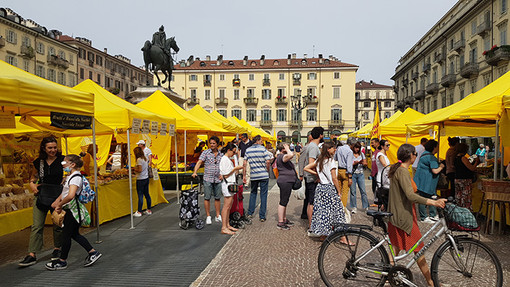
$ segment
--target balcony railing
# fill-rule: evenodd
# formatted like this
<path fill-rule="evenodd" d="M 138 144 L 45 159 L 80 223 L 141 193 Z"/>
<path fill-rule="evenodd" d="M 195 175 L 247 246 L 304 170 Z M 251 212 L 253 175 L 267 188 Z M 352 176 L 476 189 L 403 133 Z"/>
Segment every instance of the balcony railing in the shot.
<path fill-rule="evenodd" d="M 240 79 L 233 79 L 233 86 L 238 87 L 240 86 Z"/>
<path fill-rule="evenodd" d="M 458 52 L 464 48 L 465 46 L 465 39 L 461 39 L 457 41 L 453 44 L 453 50 L 454 50 Z"/>
<path fill-rule="evenodd" d="M 47 60 L 48 64 L 62 67 L 65 69 L 68 69 L 69 67 L 69 63 L 67 60 L 57 57 L 59 56 L 53 55 L 48 55 L 48 56 Z"/>
<path fill-rule="evenodd" d="M 89 67 L 94 67 L 94 61 L 90 60 L 89 61 Z"/>
<path fill-rule="evenodd" d="M 431 68 L 431 64 L 424 64 L 423 67 L 423 71 L 424 73 L 428 73 L 429 72 Z"/>
<path fill-rule="evenodd" d="M 427 94 L 434 94 L 438 92 L 439 88 L 439 83 L 432 83 L 428 85 L 427 84 L 426 90 Z"/>
<path fill-rule="evenodd" d="M 409 82 L 410 81 L 406 78 L 402 80 L 402 82 L 403 86 L 407 86 Z"/>
<path fill-rule="evenodd" d="M 440 84 L 444 87 L 452 87 L 456 82 L 456 75 L 454 74 L 447 74 L 449 75 L 444 75 L 441 79 L 441 80 Z"/>
<path fill-rule="evenodd" d="M 254 106 L 258 105 L 258 98 L 251 97 L 247 97 L 243 99 L 245 104 L 248 105 L 256 105 Z"/>
<path fill-rule="evenodd" d="M 318 103 L 318 98 L 315 96 L 311 97 L 304 97 L 303 99 L 303 103 L 310 105 L 317 105 Z"/>
<path fill-rule="evenodd" d="M 292 128 L 299 128 L 301 126 L 302 122 L 301 120 L 296 120 L 294 119 L 289 122 L 289 127 Z"/>
<path fill-rule="evenodd" d="M 477 27 L 477 31 L 476 29 L 477 34 L 483 37 L 486 33 L 490 32 L 491 28 L 491 23 L 489 21 L 485 21 L 478 25 Z"/>
<path fill-rule="evenodd" d="M 419 73 L 417 72 L 413 72 L 412 75 L 412 79 L 414 80 L 418 79 L 419 75 Z"/>
<path fill-rule="evenodd" d="M 329 120 L 328 123 L 328 127 L 330 130 L 333 129 L 342 129 L 344 127 L 345 121 L 346 120 Z"/>
<path fill-rule="evenodd" d="M 228 99 L 223 97 L 220 97 L 215 99 L 215 104 L 217 105 L 221 105 L 225 106 L 228 105 Z"/>
<path fill-rule="evenodd" d="M 444 53 L 437 53 L 434 58 L 434 62 L 436 63 L 440 63 L 444 62 L 446 58 Z"/>
<path fill-rule="evenodd" d="M 4 47 L 5 45 L 5 38 L 1 37 L 0 38 L 0 48 Z"/>
<path fill-rule="evenodd" d="M 414 96 L 415 100 L 421 100 L 425 98 L 426 93 L 427 92 L 423 89 L 416 91 Z"/>
<path fill-rule="evenodd" d="M 293 85 L 301 85 L 301 80 L 299 79 L 293 79 Z"/>
<path fill-rule="evenodd" d="M 260 125 L 260 127 L 265 128 L 272 128 L 273 124 L 273 121 L 271 120 L 261 120 Z"/>
<path fill-rule="evenodd" d="M 396 108 L 401 109 L 405 108 L 405 102 L 403 101 L 397 101 L 396 104 Z"/>
<path fill-rule="evenodd" d="M 277 97 L 275 100 L 275 104 L 278 105 L 287 105 L 288 103 L 288 99 L 287 101 L 286 97 Z"/>
<path fill-rule="evenodd" d="M 479 72 L 478 65 L 477 63 L 467 63 L 461 68 L 460 73 L 461 77 L 466 78 L 470 78 L 478 75 Z"/>
<path fill-rule="evenodd" d="M 413 96 L 409 96 L 404 99 L 405 104 L 410 105 L 413 103 L 414 103 L 414 98 Z"/>
<path fill-rule="evenodd" d="M 392 85 L 394 86 L 392 87 L 394 92 L 397 93 L 398 93 L 399 89 L 400 88 L 396 85 Z"/>
<path fill-rule="evenodd" d="M 190 106 L 198 105 L 200 102 L 200 100 L 196 97 L 191 97 L 187 99 L 187 104 Z"/>
<path fill-rule="evenodd" d="M 33 47 L 24 45 L 22 45 L 21 48 L 21 53 L 23 57 L 31 59 L 32 58 L 36 55 L 35 54 Z"/>
<path fill-rule="evenodd" d="M 510 45 L 502 45 L 497 49 L 492 51 L 488 51 L 485 55 L 485 59 L 487 63 L 488 64 L 492 66 L 496 66 L 501 62 L 508 62 L 510 59 Z"/>
<path fill-rule="evenodd" d="M 263 79 L 263 86 L 270 86 L 270 79 Z"/>
<path fill-rule="evenodd" d="M 209 80 L 204 80 L 204 86 L 206 87 L 210 87 L 211 85 L 211 81 Z"/>

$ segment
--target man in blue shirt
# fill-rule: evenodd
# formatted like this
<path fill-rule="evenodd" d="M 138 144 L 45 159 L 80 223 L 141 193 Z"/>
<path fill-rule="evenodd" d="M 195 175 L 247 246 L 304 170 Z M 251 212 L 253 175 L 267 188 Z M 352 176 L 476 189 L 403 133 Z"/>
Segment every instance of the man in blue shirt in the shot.
<path fill-rule="evenodd" d="M 253 145 L 246 149 L 243 166 L 250 165 L 251 192 L 250 197 L 248 213 L 248 217 L 252 218 L 255 208 L 258 188 L 260 184 L 260 201 L 261 199 L 259 214 L 259 218 L 261 222 L 266 221 L 267 196 L 268 192 L 269 176 L 270 161 L 273 157 L 271 153 L 263 146 L 263 141 L 260 135 L 258 135 L 253 138 Z M 243 168 L 243 182 L 247 184 L 246 172 L 246 168 Z"/>
<path fill-rule="evenodd" d="M 338 163 L 338 180 L 340 184 L 342 190 L 341 195 L 341 199 L 342 203 L 346 208 L 348 199 L 349 189 L 352 184 L 353 164 L 354 160 L 354 156 L 351 147 L 355 144 L 356 140 L 351 137 L 349 137 L 346 145 L 339 146 L 335 154 L 335 159 Z"/>

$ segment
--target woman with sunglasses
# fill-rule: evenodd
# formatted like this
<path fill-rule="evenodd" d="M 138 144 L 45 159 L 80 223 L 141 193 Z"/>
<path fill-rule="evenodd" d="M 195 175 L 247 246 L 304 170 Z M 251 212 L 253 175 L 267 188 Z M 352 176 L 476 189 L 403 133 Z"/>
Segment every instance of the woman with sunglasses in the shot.
<path fill-rule="evenodd" d="M 378 170 L 376 178 L 377 188 L 381 187 L 381 186 L 389 189 L 389 181 L 387 176 L 389 169 L 390 162 L 387 153 L 390 147 L 390 143 L 386 140 L 382 140 L 381 139 L 379 149 L 381 150 L 377 153 L 376 162 L 377 168 Z"/>
<path fill-rule="evenodd" d="M 238 230 L 230 225 L 229 220 L 230 211 L 233 203 L 233 197 L 236 193 L 232 193 L 227 189 L 231 185 L 237 185 L 236 176 L 239 170 L 243 169 L 243 166 L 239 165 L 236 157 L 235 156 L 237 153 L 237 146 L 233 142 L 229 142 L 221 151 L 223 155 L 220 161 L 219 167 L 220 173 L 223 177 L 223 182 L 221 183 L 222 191 L 224 198 L 224 204 L 221 213 L 222 219 L 223 217 L 221 232 L 222 234 L 233 235 Z"/>

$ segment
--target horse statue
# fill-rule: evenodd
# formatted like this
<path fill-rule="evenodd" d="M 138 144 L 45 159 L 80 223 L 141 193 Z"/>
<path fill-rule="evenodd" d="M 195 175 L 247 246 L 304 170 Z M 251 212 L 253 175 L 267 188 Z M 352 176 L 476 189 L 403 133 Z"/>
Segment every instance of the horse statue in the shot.
<path fill-rule="evenodd" d="M 153 45 L 150 41 L 147 40 L 142 48 L 145 65 L 146 74 L 147 80 L 147 86 L 151 85 L 150 84 L 148 78 L 149 64 L 151 64 L 151 71 L 154 73 L 158 80 L 158 86 L 161 86 L 161 83 L 168 81 L 170 90 L 170 84 L 173 67 L 173 59 L 170 50 L 173 49 L 176 53 L 179 51 L 179 47 L 178 47 L 174 37 L 170 37 L 164 41 L 164 48 L 157 45 Z M 157 72 L 160 71 L 165 75 L 165 79 L 161 82 Z"/>

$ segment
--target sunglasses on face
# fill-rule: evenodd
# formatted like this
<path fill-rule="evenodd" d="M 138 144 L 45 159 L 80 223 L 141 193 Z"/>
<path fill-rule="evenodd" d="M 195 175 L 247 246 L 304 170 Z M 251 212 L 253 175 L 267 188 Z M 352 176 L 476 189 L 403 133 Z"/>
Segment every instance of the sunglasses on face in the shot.
<path fill-rule="evenodd" d="M 417 152 L 415 152 L 411 153 L 415 156 L 417 156 Z"/>
<path fill-rule="evenodd" d="M 386 144 L 385 147 L 390 147 L 390 144 Z"/>

